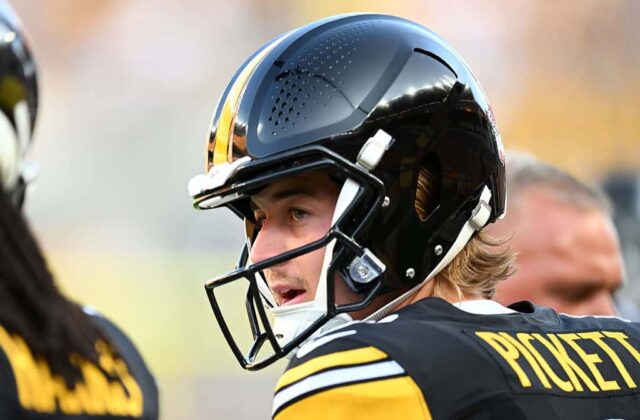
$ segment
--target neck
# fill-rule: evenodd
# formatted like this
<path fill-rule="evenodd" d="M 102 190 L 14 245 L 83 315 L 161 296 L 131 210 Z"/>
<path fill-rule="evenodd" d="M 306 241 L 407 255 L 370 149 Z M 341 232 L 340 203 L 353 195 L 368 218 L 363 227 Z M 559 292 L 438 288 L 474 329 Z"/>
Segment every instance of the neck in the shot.
<path fill-rule="evenodd" d="M 460 291 L 446 285 L 443 287 L 436 288 L 438 277 L 436 277 L 424 284 L 416 293 L 396 307 L 394 312 L 428 297 L 437 297 L 452 303 L 471 300 L 485 299 L 480 293 L 464 294 Z"/>

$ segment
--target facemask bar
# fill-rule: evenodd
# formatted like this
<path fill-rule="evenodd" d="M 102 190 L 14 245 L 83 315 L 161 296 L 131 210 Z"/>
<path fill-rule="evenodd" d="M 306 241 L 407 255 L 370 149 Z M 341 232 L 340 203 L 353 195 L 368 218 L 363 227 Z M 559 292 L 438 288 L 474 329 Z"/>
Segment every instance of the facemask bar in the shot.
<path fill-rule="evenodd" d="M 379 180 L 360 168 L 328 150 L 318 146 L 311 146 L 303 150 L 299 149 L 295 154 L 297 158 L 314 155 L 314 159 L 293 168 L 287 167 L 267 179 L 254 178 L 253 182 L 241 183 L 242 188 L 237 188 L 233 185 L 227 186 L 225 192 L 240 196 L 259 188 L 262 183 L 268 184 L 285 177 L 317 169 L 329 169 L 359 184 L 360 188 L 354 199 L 325 236 L 319 240 L 260 262 L 244 267 L 248 259 L 248 247 L 246 247 L 235 271 L 209 281 L 205 286 L 212 308 L 224 335 L 238 361 L 245 369 L 254 370 L 267 366 L 293 350 L 336 314 L 354 311 L 366 307 L 378 293 L 382 284 L 377 280 L 360 302 L 336 307 L 334 295 L 334 282 L 326 279 L 333 279 L 338 271 L 335 262 L 339 260 L 348 261 L 348 255 L 363 256 L 366 250 L 340 229 L 345 219 L 368 197 L 374 198 L 371 206 L 367 206 L 367 210 L 359 225 L 352 228 L 353 233 L 358 232 L 367 227 L 381 207 L 385 188 Z M 261 280 L 256 277 L 264 269 L 324 247 L 335 240 L 336 252 L 327 271 L 327 276 L 319 280 L 327 283 L 326 312 L 292 340 L 280 346 L 270 324 L 263 303 L 263 295 L 258 288 Z M 246 302 L 246 307 L 254 342 L 247 354 L 242 353 L 227 325 L 214 290 L 228 283 L 241 279 L 249 280 Z M 272 356 L 262 360 L 255 360 L 261 348 L 266 342 L 270 343 L 274 352 Z M 200 200 L 207 200 L 214 195 L 207 192 L 200 196 Z M 260 327 L 261 323 L 264 327 L 264 332 Z M 279 159 L 287 159 L 286 155 Z"/>
<path fill-rule="evenodd" d="M 360 256 L 365 253 L 365 249 L 339 230 L 334 226 L 323 238 L 298 248 L 234 271 L 226 275 L 211 280 L 204 286 L 213 310 L 220 327 L 234 354 L 242 366 L 249 370 L 256 370 L 267 366 L 287 354 L 298 346 L 327 321 L 338 314 L 360 309 L 368 305 L 380 289 L 381 283 L 377 283 L 361 301 L 353 304 L 335 306 L 333 281 L 323 279 L 319 281 L 327 281 L 327 311 L 325 315 L 314 322 L 307 329 L 285 345 L 281 346 L 270 324 L 258 285 L 257 273 L 275 265 L 325 247 L 332 241 L 336 240 L 336 248 L 340 245 L 338 253 L 345 252 Z M 249 283 L 245 305 L 254 342 L 247 353 L 243 354 L 232 334 L 227 324 L 215 294 L 215 290 L 231 282 L 248 279 Z M 260 349 L 268 340 L 274 352 L 271 357 L 257 361 L 256 357 Z M 328 271 L 327 279 L 333 279 L 337 268 L 332 264 Z"/>

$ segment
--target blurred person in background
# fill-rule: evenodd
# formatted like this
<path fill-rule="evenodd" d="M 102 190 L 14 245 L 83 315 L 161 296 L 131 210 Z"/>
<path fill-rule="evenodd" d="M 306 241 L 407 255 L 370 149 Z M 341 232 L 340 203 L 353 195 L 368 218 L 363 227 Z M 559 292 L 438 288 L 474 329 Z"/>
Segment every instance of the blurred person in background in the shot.
<path fill-rule="evenodd" d="M 626 282 L 621 293 L 616 294 L 616 304 L 621 315 L 627 319 L 640 320 L 640 175 L 636 172 L 626 170 L 617 170 L 606 175 L 600 184 L 605 192 L 609 197 L 613 206 L 613 220 L 619 234 L 622 251 L 624 257 L 625 273 Z"/>
<path fill-rule="evenodd" d="M 487 235 L 483 228 L 503 215 L 506 206 L 504 151 L 488 100 L 466 64 L 445 41 L 415 22 L 384 15 L 355 14 L 326 18 L 277 37 L 253 54 L 232 77 L 214 114 L 205 159 L 205 172 L 188 183 L 195 208 L 203 210 L 226 207 L 244 220 L 246 244 L 236 269 L 207 282 L 206 289 L 214 314 L 229 345 L 243 369 L 258 370 L 286 356 L 292 360 L 276 386 L 272 414 L 275 419 L 465 419 L 633 418 L 640 403 L 639 325 L 608 318 L 573 318 L 524 302 L 507 308 L 493 300 L 495 285 L 509 277 L 513 268 L 513 254 Z"/>
<path fill-rule="evenodd" d="M 36 67 L 19 22 L 8 4 L 0 2 L 0 323 L 0 419 L 158 419 L 158 395 L 155 381 L 132 342 L 113 324 L 102 316 L 67 299 L 56 286 L 42 253 L 21 212 L 27 186 L 34 172 L 24 158 L 32 138 L 38 103 Z"/>
<path fill-rule="evenodd" d="M 576 179 L 571 175 L 528 154 L 515 152 L 507 154 L 507 179 L 508 205 L 506 218 L 491 226 L 490 231 L 493 235 L 511 238 L 509 245 L 517 254 L 517 272 L 507 281 L 500 283 L 497 288 L 496 299 L 505 305 L 526 299 L 537 304 L 554 308 L 558 312 L 574 315 L 618 315 L 613 295 L 622 286 L 624 274 L 623 263 L 616 229 L 612 221 L 609 201 L 601 191 Z"/>

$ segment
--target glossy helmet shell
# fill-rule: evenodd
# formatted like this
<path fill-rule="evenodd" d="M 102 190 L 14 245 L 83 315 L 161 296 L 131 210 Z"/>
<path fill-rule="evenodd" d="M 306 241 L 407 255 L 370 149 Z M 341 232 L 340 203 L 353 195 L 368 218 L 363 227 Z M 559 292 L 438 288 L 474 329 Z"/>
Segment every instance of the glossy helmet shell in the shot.
<path fill-rule="evenodd" d="M 387 267 L 382 281 L 387 288 L 406 287 L 420 282 L 433 270 L 447 252 L 470 217 L 485 186 L 491 190 L 491 223 L 505 211 L 504 155 L 501 142 L 489 104 L 481 87 L 463 60 L 437 35 L 414 22 L 386 15 L 357 14 L 333 17 L 313 23 L 276 38 L 256 52 L 238 71 L 225 90 L 213 120 L 206 161 L 206 169 L 247 156 L 256 161 L 310 145 L 321 145 L 353 162 L 365 142 L 381 128 L 396 140 L 372 173 L 384 183 L 389 203 L 373 225 L 375 229 L 357 230 L 356 240 L 373 251 Z M 424 219 L 419 217 L 414 207 L 418 169 L 427 162 L 437 175 L 436 193 L 429 204 L 430 214 Z M 229 206 L 242 213 L 241 205 L 236 203 Z M 433 252 L 436 246 L 442 247 L 443 252 Z"/>

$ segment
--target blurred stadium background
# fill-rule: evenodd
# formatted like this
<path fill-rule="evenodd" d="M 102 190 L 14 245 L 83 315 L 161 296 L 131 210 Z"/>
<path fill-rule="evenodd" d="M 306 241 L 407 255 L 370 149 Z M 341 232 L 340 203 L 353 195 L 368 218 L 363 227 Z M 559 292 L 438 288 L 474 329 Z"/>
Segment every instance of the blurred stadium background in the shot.
<path fill-rule="evenodd" d="M 134 338 L 160 382 L 164 419 L 269 418 L 271 389 L 283 365 L 253 375 L 241 371 L 220 334 L 203 291 L 204 280 L 232 268 L 240 245 L 241 224 L 228 212 L 193 212 L 186 189 L 188 179 L 202 170 L 204 143 L 210 118 L 223 87 L 244 58 L 275 35 L 329 14 L 361 11 L 382 12 L 408 17 L 432 28 L 450 42 L 469 63 L 489 94 L 507 148 L 529 151 L 588 180 L 600 180 L 613 171 L 636 175 L 640 162 L 640 2 L 629 0 L 515 1 L 340 0 L 306 2 L 291 0 L 236 0 L 232 2 L 205 0 L 12 0 L 28 31 L 40 67 L 41 107 L 32 157 L 42 168 L 36 188 L 26 208 L 60 284 L 68 294 L 110 316 Z M 625 295 L 640 303 L 640 280 L 632 271 Z M 640 266 L 638 236 L 627 233 L 634 247 L 627 256 L 635 270 Z M 640 205 L 636 199 L 630 218 L 640 215 Z"/>

